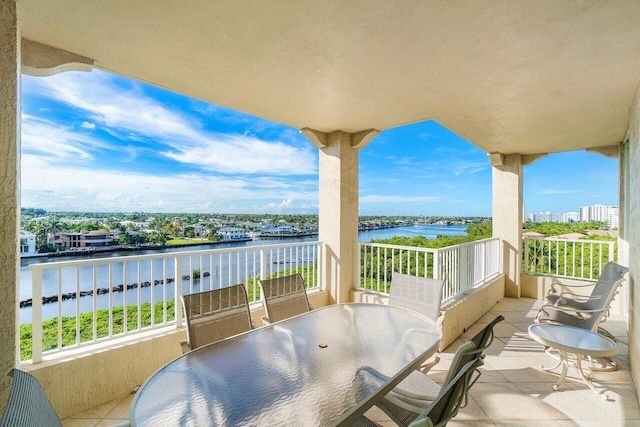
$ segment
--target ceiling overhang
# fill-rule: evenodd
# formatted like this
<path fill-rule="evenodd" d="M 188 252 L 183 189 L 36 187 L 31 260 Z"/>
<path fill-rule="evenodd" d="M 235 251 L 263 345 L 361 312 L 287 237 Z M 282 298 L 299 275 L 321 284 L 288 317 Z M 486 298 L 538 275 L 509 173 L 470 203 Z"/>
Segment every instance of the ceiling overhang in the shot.
<path fill-rule="evenodd" d="M 617 145 L 627 131 L 629 108 L 640 79 L 640 1 L 634 0 L 530 1 L 495 0 L 490 2 L 434 0 L 381 2 L 339 1 L 225 1 L 193 0 L 185 3 L 168 0 L 105 1 L 67 0 L 17 0 L 22 38 L 93 62 L 93 66 L 300 129 L 307 128 L 326 134 L 339 130 L 353 134 L 371 129 L 383 130 L 429 119 L 436 120 L 488 152 L 534 154 Z"/>

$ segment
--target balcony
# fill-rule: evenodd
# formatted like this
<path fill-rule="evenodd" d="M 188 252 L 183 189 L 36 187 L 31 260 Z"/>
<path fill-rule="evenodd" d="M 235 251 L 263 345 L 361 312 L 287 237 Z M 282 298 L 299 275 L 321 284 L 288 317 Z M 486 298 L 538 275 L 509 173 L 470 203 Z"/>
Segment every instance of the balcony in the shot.
<path fill-rule="evenodd" d="M 174 303 L 176 295 L 240 283 L 247 285 L 255 324 L 263 313 L 256 279 L 295 271 L 303 273 L 313 307 L 329 305 L 329 293 L 321 286 L 324 273 L 322 242 L 311 241 L 302 243 L 248 247 L 36 264 L 32 266 L 32 350 L 23 348 L 24 368 L 39 376 L 60 416 L 96 419 L 121 416 L 129 391 L 165 363 L 180 354 L 179 342 L 184 336 L 179 303 Z M 570 393 L 580 393 L 580 399 L 590 399 L 577 381 L 569 382 L 564 392 L 554 394 L 549 387 L 556 376 L 540 372 L 539 365 L 550 362 L 540 346 L 529 339 L 526 332 L 541 302 L 531 298 L 504 298 L 504 276 L 498 273 L 498 239 L 493 238 L 440 249 L 429 249 L 378 244 L 360 244 L 359 268 L 360 286 L 351 292 L 351 301 L 384 302 L 388 294 L 392 270 L 444 280 L 443 309 L 445 316 L 441 349 L 445 355 L 434 373 L 440 378 L 458 344 L 498 312 L 508 319 L 498 326 L 496 342 L 490 353 L 482 381 L 492 383 L 491 387 L 479 383 L 471 396 L 478 396 L 459 418 L 482 421 L 503 420 L 504 394 L 522 406 L 544 396 L 554 403 L 536 403 L 549 406 L 547 413 L 522 409 L 528 420 L 562 419 L 562 402 L 572 399 Z M 620 371 L 597 375 L 596 379 L 612 385 L 617 401 L 629 406 L 636 399 L 628 368 L 626 328 L 622 319 L 616 319 L 608 329 L 621 339 Z M 84 386 L 87 372 L 95 370 L 95 366 L 106 372 L 118 371 L 120 375 L 103 377 L 100 388 Z M 578 258 L 598 253 L 604 242 L 591 241 L 581 246 Z M 597 270 L 608 257 L 599 257 L 589 265 Z M 601 409 L 615 418 L 623 416 L 607 405 Z M 544 276 L 530 276 L 543 280 L 528 287 L 544 289 Z M 108 314 L 108 326 L 100 325 L 99 312 Z M 65 383 L 72 383 L 77 394 L 70 398 Z M 55 294 L 55 302 L 43 303 L 42 297 L 51 297 Z M 523 382 L 538 388 L 522 389 Z M 524 250 L 533 260 L 536 252 Z M 569 262 L 571 271 L 582 271 Z M 121 309 L 123 305 L 128 307 L 126 317 Z M 61 312 L 69 317 L 62 319 L 56 315 Z M 614 253 L 607 245 L 603 253 Z M 73 418 L 69 425 L 81 422 Z M 46 327 L 38 329 L 44 319 Z M 87 310 L 89 314 L 75 316 Z"/>
<path fill-rule="evenodd" d="M 557 381 L 557 375 L 540 371 L 540 365 L 550 366 L 553 360 L 543 352 L 542 346 L 530 339 L 526 332 L 542 301 L 528 298 L 504 298 L 453 343 L 445 349 L 441 356 L 441 362 L 433 368 L 430 375 L 437 380 L 442 380 L 454 352 L 459 345 L 495 316 L 501 314 L 507 319 L 496 326 L 496 338 L 486 357 L 479 382 L 471 390 L 470 402 L 449 425 L 454 426 L 492 426 L 496 425 L 529 426 L 547 425 L 554 426 L 596 425 L 600 426 L 627 425 L 637 425 L 640 421 L 640 413 L 628 365 L 627 336 L 623 320 L 615 316 L 606 322 L 606 328 L 617 337 L 620 352 L 616 358 L 619 368 L 617 372 L 593 373 L 598 390 L 606 389 L 610 400 L 605 401 L 587 388 L 572 369 L 561 391 L 552 391 L 552 384 Z M 128 419 L 128 408 L 133 396 L 128 394 L 70 417 L 63 421 L 63 426 L 96 425 L 111 425 Z M 395 426 L 382 411 L 374 407 L 367 413 L 368 417 L 383 426 Z"/>
<path fill-rule="evenodd" d="M 468 290 L 451 308 L 464 306 L 464 301 L 475 297 L 480 303 L 471 305 L 484 315 L 504 296 L 541 298 L 550 276 L 521 274 L 521 233 L 523 168 L 548 153 L 587 149 L 620 159 L 621 263 L 629 266 L 629 287 L 638 282 L 640 233 L 639 228 L 640 102 L 638 79 L 640 29 L 637 25 L 640 7 L 634 0 L 567 2 L 531 2 L 505 7 L 508 2 L 401 2 L 372 7 L 366 2 L 333 3 L 317 2 L 284 3 L 256 2 L 249 8 L 216 2 L 195 2 L 179 8 L 160 8 L 153 2 L 86 2 L 80 9 L 74 0 L 39 1 L 9 0 L 0 9 L 2 55 L 0 59 L 0 114 L 4 122 L 0 143 L 6 161 L 0 188 L 4 216 L 0 234 L 0 291 L 2 336 L 9 342 L 17 342 L 16 312 L 20 168 L 20 71 L 34 75 L 48 75 L 67 70 L 89 70 L 95 66 L 300 129 L 319 150 L 319 215 L 323 256 L 332 262 L 321 267 L 319 302 L 346 302 L 359 298 L 384 298 L 380 293 L 357 289 L 358 151 L 382 130 L 434 117 L 488 153 L 493 173 L 493 231 L 500 245 L 499 273 L 496 279 Z M 63 378 L 73 384 L 74 375 L 104 371 L 118 345 L 123 357 L 115 362 L 123 375 L 104 377 L 110 391 L 92 390 L 93 396 L 76 399 L 86 409 L 126 393 L 122 378 L 134 383 L 148 368 L 166 362 L 166 349 L 176 348 L 182 331 L 171 324 L 113 340 L 90 333 L 92 356 L 81 338 L 76 349 L 58 352 L 75 370 L 50 360 L 45 353 L 38 369 L 46 389 Z M 620 294 L 620 312 L 629 317 L 629 362 L 635 377 L 640 378 L 640 323 L 638 295 Z M 17 346 L 9 345 L 0 350 L 0 366 L 6 371 L 18 361 Z M 468 310 L 462 310 L 448 322 L 461 331 L 482 316 L 464 317 Z M 0 377 L 0 398 L 6 398 L 9 379 Z M 135 318 L 124 330 L 135 323 L 143 329 L 151 326 Z M 59 397 L 75 388 L 70 386 L 55 393 Z M 76 413 L 64 408 L 63 417 Z"/>

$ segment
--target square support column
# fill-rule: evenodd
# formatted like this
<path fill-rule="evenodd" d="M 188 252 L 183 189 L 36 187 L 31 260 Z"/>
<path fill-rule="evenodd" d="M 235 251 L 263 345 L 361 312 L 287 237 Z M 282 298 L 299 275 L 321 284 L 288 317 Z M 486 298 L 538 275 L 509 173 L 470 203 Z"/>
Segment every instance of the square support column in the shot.
<path fill-rule="evenodd" d="M 327 134 L 326 147 L 320 148 L 319 161 L 319 240 L 324 243 L 323 262 L 324 267 L 322 288 L 329 291 L 331 303 L 350 302 L 350 291 L 356 287 L 358 235 L 358 207 L 359 185 L 358 148 L 353 147 L 351 134 L 340 131 Z"/>
<path fill-rule="evenodd" d="M 505 274 L 505 295 L 509 297 L 520 297 L 521 291 L 520 280 L 522 261 L 522 240 L 523 194 L 523 163 L 521 154 L 500 155 L 500 161 L 492 161 L 493 168 L 492 173 L 492 197 L 493 237 L 500 237 L 501 247 L 499 272 Z"/>
<path fill-rule="evenodd" d="M 0 229 L 0 336 L 2 340 L 0 347 L 0 414 L 3 413 L 8 397 L 11 381 L 5 374 L 16 365 L 18 349 L 18 325 L 17 316 L 19 273 L 19 164 L 20 159 L 19 104 L 20 81 L 19 72 L 20 43 L 15 0 L 2 0 L 0 4 L 0 159 L 0 214 L 2 218 Z"/>

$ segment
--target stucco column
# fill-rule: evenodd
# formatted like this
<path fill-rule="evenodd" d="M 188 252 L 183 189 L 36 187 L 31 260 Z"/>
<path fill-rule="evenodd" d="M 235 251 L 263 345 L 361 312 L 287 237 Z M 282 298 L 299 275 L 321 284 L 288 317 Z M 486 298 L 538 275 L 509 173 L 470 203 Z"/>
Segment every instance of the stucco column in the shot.
<path fill-rule="evenodd" d="M 324 243 L 323 250 L 321 288 L 329 291 L 331 303 L 342 303 L 350 301 L 350 291 L 357 288 L 358 234 L 359 160 L 358 151 L 380 132 L 373 129 L 353 134 L 338 131 L 327 134 L 306 128 L 301 130 L 319 150 L 319 240 Z"/>
<path fill-rule="evenodd" d="M 500 273 L 505 274 L 505 295 L 511 297 L 520 297 L 521 292 L 520 281 L 522 250 L 523 185 L 523 163 L 522 156 L 518 154 L 490 156 L 492 167 L 492 198 L 493 236 L 500 238 Z"/>
<path fill-rule="evenodd" d="M 19 139 L 19 55 L 20 51 L 15 0 L 1 0 L 0 5 L 0 215 L 2 219 L 0 223 L 0 335 L 2 342 L 0 346 L 0 413 L 4 412 L 11 381 L 5 374 L 16 365 L 18 344 L 17 331 L 17 310 L 19 274 Z"/>

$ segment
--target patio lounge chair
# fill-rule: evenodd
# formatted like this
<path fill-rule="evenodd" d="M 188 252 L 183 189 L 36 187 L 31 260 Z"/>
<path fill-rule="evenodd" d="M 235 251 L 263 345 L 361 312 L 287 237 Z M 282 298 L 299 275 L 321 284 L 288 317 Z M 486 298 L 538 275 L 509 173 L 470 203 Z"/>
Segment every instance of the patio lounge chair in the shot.
<path fill-rule="evenodd" d="M 536 323 L 551 322 L 575 327 L 599 333 L 615 340 L 614 336 L 599 326 L 608 316 L 610 305 L 624 280 L 624 275 L 629 269 L 612 262 L 608 262 L 603 269 L 598 280 L 595 284 L 581 285 L 574 286 L 553 284 L 547 298 L 548 302 L 541 307 L 536 318 Z M 590 357 L 591 370 L 606 371 L 614 371 L 618 368 L 615 359 L 608 357 L 597 361 Z M 558 294 L 557 286 L 562 286 L 568 288 L 581 288 L 593 286 L 591 295 L 587 296 L 578 295 L 570 291 L 565 291 Z M 553 356 L 550 352 L 551 348 L 546 347 L 545 351 Z"/>
<path fill-rule="evenodd" d="M 187 341 L 181 343 L 184 352 L 209 344 L 252 329 L 252 325 L 246 291 L 244 285 L 240 284 L 224 288 L 186 295 L 182 296 L 183 304 L 187 326 Z"/>
<path fill-rule="evenodd" d="M 39 426 L 46 427 L 63 426 L 37 379 L 28 373 L 14 368 L 9 374 L 13 379 L 8 400 L 4 414 L 0 423 L 0 427 L 26 427 Z"/>
<path fill-rule="evenodd" d="M 291 317 L 308 312 L 311 308 L 308 301 L 304 279 L 299 273 L 272 279 L 259 280 L 265 309 L 266 315 L 261 318 L 263 324 L 267 325 Z"/>
<path fill-rule="evenodd" d="M 395 422 L 401 426 L 407 426 L 428 407 L 441 391 L 441 386 L 420 371 L 414 371 L 395 388 L 382 399 L 377 405 Z M 479 367 L 482 363 L 486 350 L 492 343 L 494 335 L 493 327 L 505 318 L 499 315 L 474 336 L 459 347 L 455 354 L 442 386 L 447 386 L 455 378 L 465 365 L 474 360 L 479 360 Z M 465 391 L 465 395 L 481 374 L 478 370 L 478 375 L 471 381 L 467 381 L 468 386 Z"/>
<path fill-rule="evenodd" d="M 551 322 L 563 324 L 602 333 L 611 337 L 609 333 L 599 328 L 600 323 L 607 317 L 611 302 L 617 293 L 618 288 L 624 280 L 624 275 L 629 269 L 610 261 L 604 267 L 597 282 L 593 284 L 572 286 L 568 285 L 553 284 L 547 296 L 547 303 L 542 306 L 536 318 L 536 322 Z M 591 294 L 587 296 L 581 296 L 569 290 L 558 293 L 557 285 L 570 289 L 593 287 Z"/>

